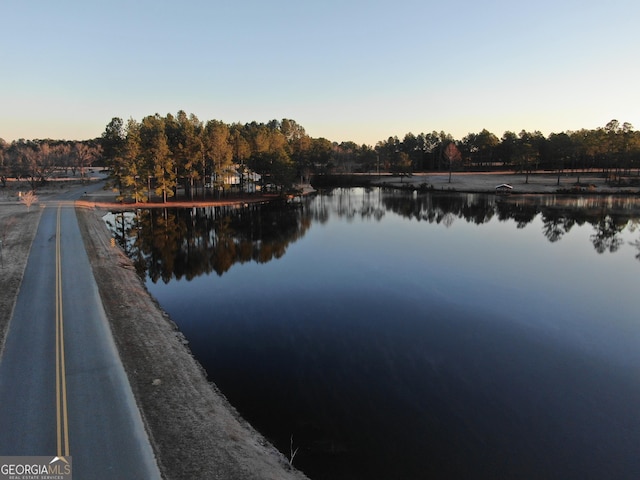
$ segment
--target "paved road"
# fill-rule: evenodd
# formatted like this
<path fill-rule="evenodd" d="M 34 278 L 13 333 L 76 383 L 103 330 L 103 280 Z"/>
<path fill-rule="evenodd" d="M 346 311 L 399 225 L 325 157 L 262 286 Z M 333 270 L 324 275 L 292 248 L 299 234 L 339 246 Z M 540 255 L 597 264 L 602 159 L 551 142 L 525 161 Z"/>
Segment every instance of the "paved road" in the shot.
<path fill-rule="evenodd" d="M 74 478 L 109 479 L 151 479 L 161 477 L 127 379 L 114 344 L 81 237 L 72 200 L 82 191 L 46 203 L 33 244 L 0 362 L 0 456 L 72 456 Z"/>

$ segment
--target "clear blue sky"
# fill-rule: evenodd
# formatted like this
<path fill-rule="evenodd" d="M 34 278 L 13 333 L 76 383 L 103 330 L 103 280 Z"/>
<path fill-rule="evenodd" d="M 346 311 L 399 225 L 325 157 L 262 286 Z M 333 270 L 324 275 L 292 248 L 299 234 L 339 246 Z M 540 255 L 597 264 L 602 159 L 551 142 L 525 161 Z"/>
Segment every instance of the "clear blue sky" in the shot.
<path fill-rule="evenodd" d="M 636 0 L 539 0 L 535 2 L 456 0 L 342 0 L 304 1 L 108 0 L 4 0 L 0 5 L 0 137 L 8 141 L 20 138 L 90 139 L 99 136 L 112 117 L 143 119 L 145 115 L 175 113 L 181 109 L 203 120 L 216 119 L 229 123 L 291 118 L 301 124 L 311 136 L 373 145 L 390 136 L 443 130 L 457 138 L 486 128 L 500 137 L 504 131 L 539 130 L 545 133 L 600 127 L 613 118 L 640 128 L 640 3 Z"/>

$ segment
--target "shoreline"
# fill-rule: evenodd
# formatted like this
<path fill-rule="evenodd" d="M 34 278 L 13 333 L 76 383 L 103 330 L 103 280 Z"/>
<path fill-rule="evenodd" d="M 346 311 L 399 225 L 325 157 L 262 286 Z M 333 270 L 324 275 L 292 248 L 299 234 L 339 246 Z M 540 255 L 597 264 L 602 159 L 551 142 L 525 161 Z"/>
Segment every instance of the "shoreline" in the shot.
<path fill-rule="evenodd" d="M 136 273 L 133 263 L 119 248 L 110 246 L 111 235 L 102 218 L 108 209 L 74 203 L 78 223 L 110 328 L 153 449 L 163 479 L 212 478 L 247 480 L 303 480 L 308 477 L 290 465 L 289 460 L 272 445 L 241 416 L 211 381 L 190 352 L 187 341 L 169 317 L 159 306 Z M 75 189 L 96 190 L 76 180 L 59 183 L 37 190 L 38 203 L 29 208 L 20 201 L 18 194 L 23 185 L 9 187 L 0 193 L 0 252 L 1 266 L 0 287 L 4 294 L 0 298 L 0 356 L 10 324 L 13 310 L 42 210 L 50 201 Z M 94 196 L 100 197 L 104 194 L 97 191 Z"/>
<path fill-rule="evenodd" d="M 200 478 L 266 479 L 301 480 L 307 478 L 303 473 L 292 468 L 287 459 L 244 419 L 240 415 L 213 383 L 208 380 L 205 371 L 193 356 L 184 337 L 175 324 L 148 291 L 136 272 L 133 264 L 119 248 L 110 246 L 111 235 L 102 219 L 105 209 L 86 207 L 79 203 L 75 208 L 89 258 L 116 344 L 153 447 L 163 477 L 167 479 Z"/>
<path fill-rule="evenodd" d="M 232 197 L 221 200 L 179 200 L 164 202 L 140 202 L 136 203 L 118 202 L 114 200 L 115 194 L 109 198 L 101 200 L 99 196 L 89 194 L 84 196 L 85 199 L 76 201 L 77 205 L 87 208 L 100 208 L 112 210 L 130 210 L 160 208 L 178 208 L 230 206 L 248 204 L 261 204 L 279 200 L 281 197 L 274 195 L 244 196 Z"/>
<path fill-rule="evenodd" d="M 376 186 L 424 192 L 449 192 L 495 194 L 495 187 L 502 184 L 510 184 L 513 188 L 511 195 L 526 194 L 576 194 L 589 195 L 614 194 L 635 195 L 640 194 L 640 177 L 634 176 L 627 178 L 634 184 L 620 185 L 610 185 L 603 176 L 601 172 L 569 172 L 559 175 L 555 173 L 536 171 L 528 175 L 509 171 L 500 171 L 496 172 L 453 172 L 449 182 L 449 172 L 441 172 L 415 173 L 409 176 L 403 176 L 388 174 L 346 174 L 344 178 L 350 177 L 370 186 Z"/>

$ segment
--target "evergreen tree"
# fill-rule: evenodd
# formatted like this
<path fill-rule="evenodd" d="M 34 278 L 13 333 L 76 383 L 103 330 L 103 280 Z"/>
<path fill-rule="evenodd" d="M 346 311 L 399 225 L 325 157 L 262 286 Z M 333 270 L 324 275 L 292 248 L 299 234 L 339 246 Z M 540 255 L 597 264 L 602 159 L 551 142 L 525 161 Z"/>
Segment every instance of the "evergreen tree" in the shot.
<path fill-rule="evenodd" d="M 177 185 L 177 178 L 175 170 L 176 164 L 171 151 L 169 148 L 167 138 L 165 131 L 165 120 L 157 114 L 153 116 L 148 116 L 143 119 L 140 130 L 140 136 L 143 156 L 145 165 L 152 174 L 155 185 L 155 194 L 163 197 L 163 202 L 166 202 L 167 198 L 174 195 L 174 191 Z"/>

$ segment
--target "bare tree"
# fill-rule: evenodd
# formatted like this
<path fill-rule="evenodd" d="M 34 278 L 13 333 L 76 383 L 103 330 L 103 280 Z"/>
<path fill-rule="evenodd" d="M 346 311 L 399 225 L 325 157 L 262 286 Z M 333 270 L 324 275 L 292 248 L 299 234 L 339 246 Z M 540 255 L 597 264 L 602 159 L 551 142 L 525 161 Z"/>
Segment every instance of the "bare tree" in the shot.
<path fill-rule="evenodd" d="M 75 176 L 76 167 L 80 169 L 81 178 L 84 179 L 86 176 L 86 170 L 100 154 L 101 149 L 99 146 L 93 147 L 90 146 L 85 143 L 79 143 L 74 144 L 72 154 L 72 170 Z"/>
<path fill-rule="evenodd" d="M 455 166 L 462 162 L 462 156 L 460 151 L 457 147 L 454 142 L 450 142 L 445 149 L 444 154 L 449 164 L 449 176 L 448 183 L 451 183 L 452 172 Z"/>
<path fill-rule="evenodd" d="M 31 190 L 20 197 L 20 201 L 27 206 L 29 212 L 31 206 L 38 201 L 38 197 L 37 196 L 34 192 L 35 191 Z"/>
<path fill-rule="evenodd" d="M 44 183 L 51 175 L 54 169 L 56 153 L 49 144 L 43 141 L 32 145 L 26 145 L 20 149 L 19 155 L 20 163 L 20 168 L 23 173 L 29 180 L 32 190 L 34 190 L 40 185 Z"/>
<path fill-rule="evenodd" d="M 51 175 L 55 170 L 64 169 L 65 175 L 67 168 L 73 168 L 73 159 L 72 148 L 69 143 L 61 143 L 50 146 L 50 153 L 47 166 L 50 167 L 47 171 L 47 175 L 43 179 Z"/>

